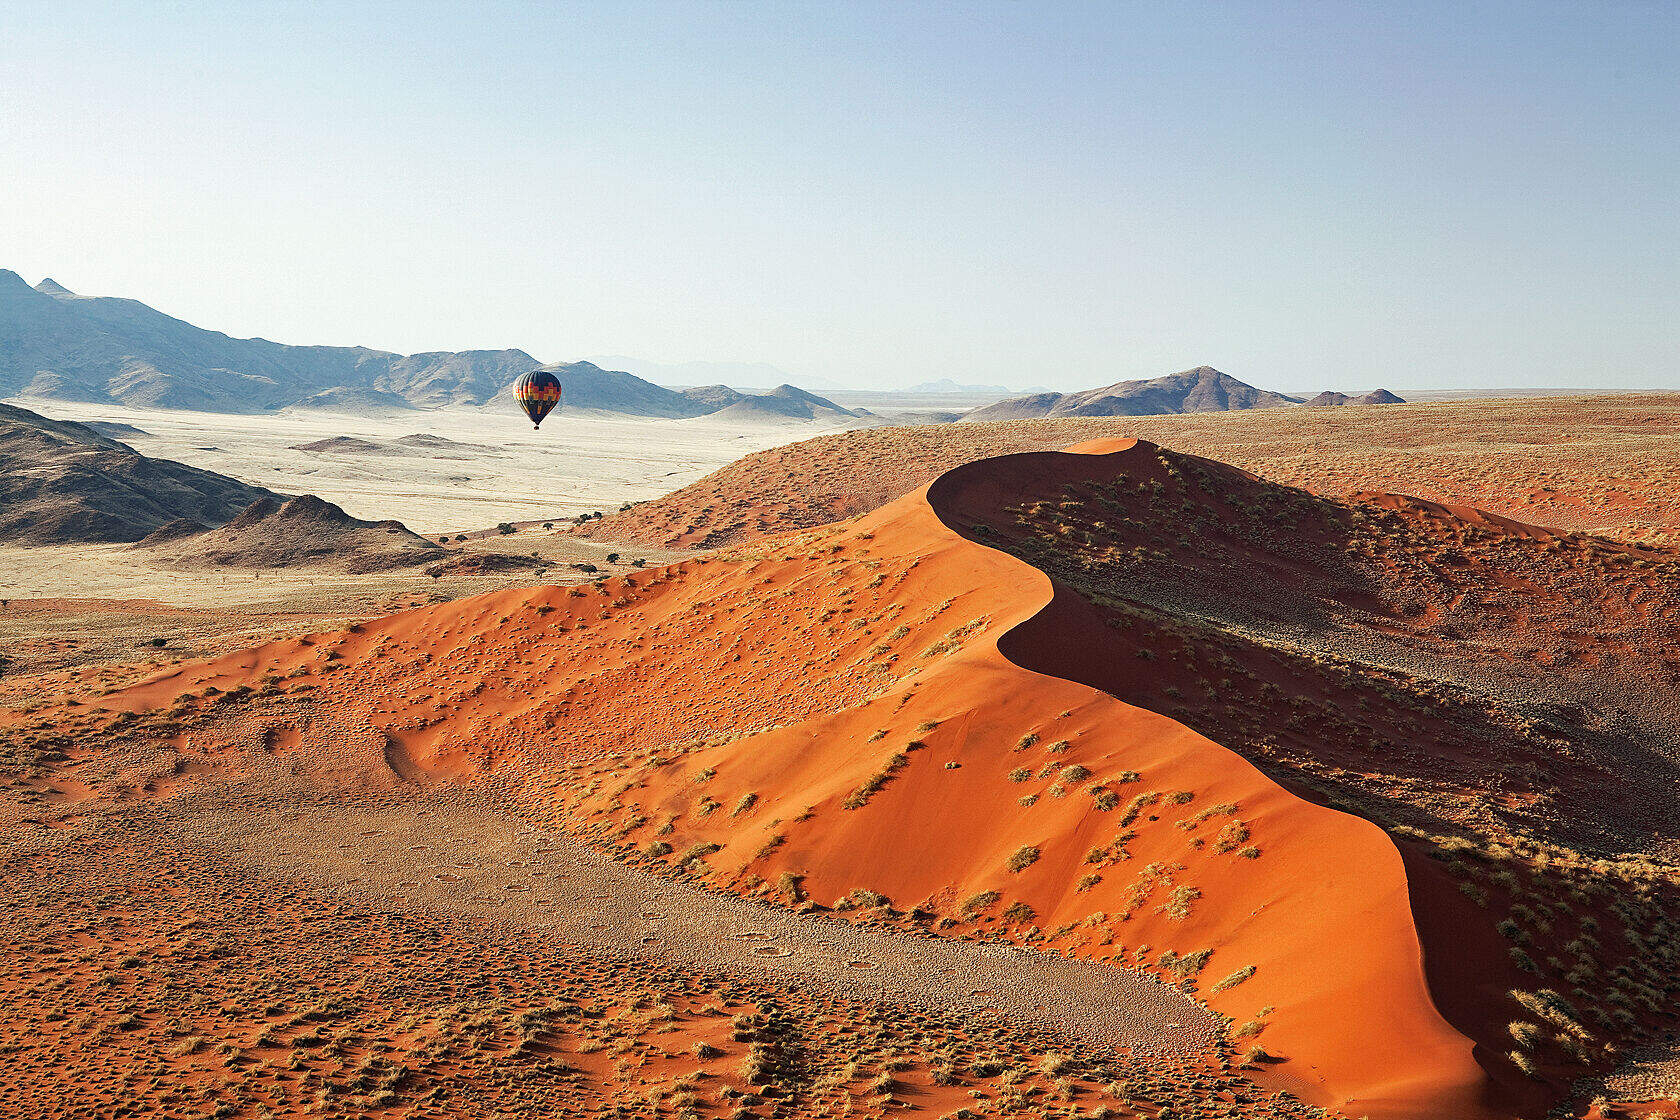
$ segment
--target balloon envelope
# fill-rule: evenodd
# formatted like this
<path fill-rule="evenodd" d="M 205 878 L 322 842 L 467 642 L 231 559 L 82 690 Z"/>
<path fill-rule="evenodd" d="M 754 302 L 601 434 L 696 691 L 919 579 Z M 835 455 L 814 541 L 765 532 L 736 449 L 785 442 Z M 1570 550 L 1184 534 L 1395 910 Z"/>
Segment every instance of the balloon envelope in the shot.
<path fill-rule="evenodd" d="M 553 374 L 543 370 L 535 370 L 523 374 L 513 385 L 513 396 L 532 420 L 535 427 L 540 428 L 540 423 L 560 401 L 562 393 L 560 382 Z"/>

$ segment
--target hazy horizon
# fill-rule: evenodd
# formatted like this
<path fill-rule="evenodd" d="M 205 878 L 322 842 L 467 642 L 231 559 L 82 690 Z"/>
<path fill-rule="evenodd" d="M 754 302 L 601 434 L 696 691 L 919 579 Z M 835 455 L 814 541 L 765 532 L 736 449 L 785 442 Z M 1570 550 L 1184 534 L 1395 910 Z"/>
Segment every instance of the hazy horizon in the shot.
<path fill-rule="evenodd" d="M 1414 5 L 1402 12 L 1277 3 L 1157 9 L 654 4 L 216 8 L 21 2 L 0 11 L 8 65 L 0 71 L 0 155 L 10 210 L 0 266 L 86 294 L 129 297 L 210 330 L 295 344 L 361 345 L 400 352 L 520 348 L 547 362 L 611 353 L 660 364 L 773 365 L 795 381 L 885 389 L 932 381 L 1080 389 L 1207 364 L 1268 389 L 1679 388 L 1680 232 L 1680 89 L 1670 75 L 1680 11 L 1657 3 Z"/>

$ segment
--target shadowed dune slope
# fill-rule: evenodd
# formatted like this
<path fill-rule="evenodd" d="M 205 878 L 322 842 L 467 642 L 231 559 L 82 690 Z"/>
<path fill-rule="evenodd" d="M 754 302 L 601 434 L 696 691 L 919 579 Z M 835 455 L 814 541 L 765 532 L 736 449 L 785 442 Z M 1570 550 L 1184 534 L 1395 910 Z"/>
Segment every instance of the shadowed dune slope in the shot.
<path fill-rule="evenodd" d="M 1439 1005 L 1496 1077 L 1564 1086 L 1584 1072 L 1615 1065 L 1618 1050 L 1662 1045 L 1676 1019 L 1674 838 L 1680 827 L 1671 791 L 1679 785 L 1680 559 L 1674 552 L 1561 533 L 1471 509 L 1376 493 L 1347 505 L 1270 483 L 1226 465 L 1141 444 L 1087 466 L 1063 454 L 1017 455 L 947 473 L 929 493 L 957 530 L 1025 559 L 1057 580 L 1052 604 L 999 642 L 1006 656 L 1171 717 L 1255 760 L 1291 787 L 1349 807 L 1405 838 L 1412 896 Z"/>
<path fill-rule="evenodd" d="M 956 936 L 1011 939 L 1151 970 L 1190 987 L 1233 1021 L 1236 1048 L 1263 1047 L 1259 1076 L 1324 1106 L 1378 1118 L 1511 1116 L 1501 1090 L 1431 1001 L 1400 852 L 1374 824 L 1297 798 L 1241 757 L 1181 723 L 1074 678 L 1107 679 L 1122 646 L 1092 605 L 1021 560 L 952 531 L 1021 501 L 1021 460 L 1032 460 L 1031 479 L 1079 478 L 1156 456 L 1154 447 L 1124 445 L 1116 454 L 1029 456 L 971 465 L 854 523 L 575 589 L 557 587 L 499 593 L 380 619 L 349 631 L 285 640 L 181 670 L 96 703 L 104 708 L 190 707 L 253 688 L 292 693 L 297 722 L 331 728 L 336 757 L 323 781 L 395 789 L 443 780 L 478 781 L 632 859 L 766 900 L 831 903 L 869 915 L 914 909 L 932 928 Z"/>

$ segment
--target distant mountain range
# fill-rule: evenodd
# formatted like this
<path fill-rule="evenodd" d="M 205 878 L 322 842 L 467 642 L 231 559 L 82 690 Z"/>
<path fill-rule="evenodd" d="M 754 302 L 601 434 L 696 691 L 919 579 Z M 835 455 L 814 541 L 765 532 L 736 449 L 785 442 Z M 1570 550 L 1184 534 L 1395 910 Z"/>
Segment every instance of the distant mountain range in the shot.
<path fill-rule="evenodd" d="M 589 361 L 542 366 L 556 375 L 563 387 L 562 407 L 677 419 L 710 416 L 744 418 L 819 419 L 855 418 L 864 415 L 785 383 L 762 395 L 746 394 L 722 384 L 675 390 L 648 381 L 627 372 L 602 369 Z M 498 392 L 498 398 L 511 398 L 511 385 Z"/>
<path fill-rule="evenodd" d="M 0 397 L 20 396 L 221 412 L 257 412 L 292 407 L 356 413 L 414 406 L 481 405 L 509 396 L 509 387 L 521 374 L 537 368 L 553 369 L 564 385 L 563 406 L 680 419 L 725 412 L 734 418 L 843 419 L 861 415 L 783 383 L 762 397 L 715 385 L 678 392 L 623 371 L 606 370 L 591 362 L 546 366 L 520 349 L 401 354 L 359 347 L 295 346 L 207 331 L 130 299 L 79 296 L 49 278 L 32 287 L 14 272 L 0 269 Z M 666 369 L 753 371 L 781 376 L 775 367 L 694 364 Z"/>
<path fill-rule="evenodd" d="M 938 380 L 920 383 L 910 387 L 906 392 L 920 394 L 972 394 L 976 395 L 1007 394 L 1012 391 L 1007 387 L 995 385 L 969 384 L 959 383 L 949 377 Z"/>
<path fill-rule="evenodd" d="M 739 389 L 767 389 L 793 381 L 793 375 L 767 363 L 696 361 L 676 363 L 664 363 L 622 355 L 590 356 L 584 360 L 606 369 L 625 371 L 667 387 L 683 387 L 722 384 Z M 798 379 L 814 389 L 841 390 L 847 387 L 829 379 L 813 376 L 802 376 Z"/>
<path fill-rule="evenodd" d="M 258 338 L 240 339 L 192 325 L 131 299 L 79 296 L 50 278 L 32 287 L 14 272 L 0 269 L 0 395 L 225 412 L 265 412 L 283 408 L 369 414 L 411 407 L 500 404 L 513 408 L 509 386 L 522 374 L 541 367 L 554 371 L 564 386 L 562 407 L 677 419 L 705 416 L 760 422 L 863 419 L 871 416 L 788 384 L 784 371 L 762 363 L 696 362 L 665 364 L 620 357 L 547 366 L 520 349 L 400 354 L 360 347 L 286 345 Z M 995 402 L 961 417 L 972 422 L 1038 417 L 1151 415 L 1294 405 L 1302 399 L 1255 388 L 1204 365 L 1168 377 L 1123 382 L 1081 393 L 1039 392 Z M 946 379 L 913 386 L 913 393 L 1002 393 L 1000 386 L 962 384 Z M 1359 398 L 1327 392 L 1306 403 L 1316 405 L 1399 403 L 1395 395 L 1379 390 Z M 761 394 L 740 391 L 743 385 L 775 387 Z"/>

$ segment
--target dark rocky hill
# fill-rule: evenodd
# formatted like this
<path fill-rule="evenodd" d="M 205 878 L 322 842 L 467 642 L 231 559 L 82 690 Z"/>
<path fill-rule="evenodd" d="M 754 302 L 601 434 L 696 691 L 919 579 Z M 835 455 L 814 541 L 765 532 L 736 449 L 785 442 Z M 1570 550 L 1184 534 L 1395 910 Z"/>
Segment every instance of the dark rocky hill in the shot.
<path fill-rule="evenodd" d="M 0 543 L 41 544 L 136 541 L 164 525 L 182 518 L 209 525 L 225 523 L 258 499 L 278 497 L 268 490 L 170 460 L 149 458 L 85 425 L 53 420 L 21 408 L 0 404 Z"/>
<path fill-rule="evenodd" d="M 1366 405 L 1406 403 L 1403 399 L 1385 389 L 1380 388 L 1356 397 L 1338 392 L 1328 391 L 1323 392 L 1305 402 L 1308 407 L 1336 407 L 1350 405 Z"/>
<path fill-rule="evenodd" d="M 395 520 L 372 522 L 356 519 L 334 504 L 311 494 L 281 502 L 272 496 L 259 499 L 222 527 L 198 532 L 192 526 L 178 523 L 165 526 L 138 544 L 154 552 L 157 558 L 190 567 L 278 568 L 300 565 L 328 565 L 358 572 L 375 571 L 433 562 L 445 554 L 440 546 L 412 532 Z"/>
<path fill-rule="evenodd" d="M 963 420 L 986 421 L 1056 417 L 1161 415 L 1287 406 L 1300 403 L 1300 399 L 1256 388 L 1206 365 L 1159 378 L 1128 381 L 1077 393 L 1040 393 L 1001 401 L 966 413 Z"/>

